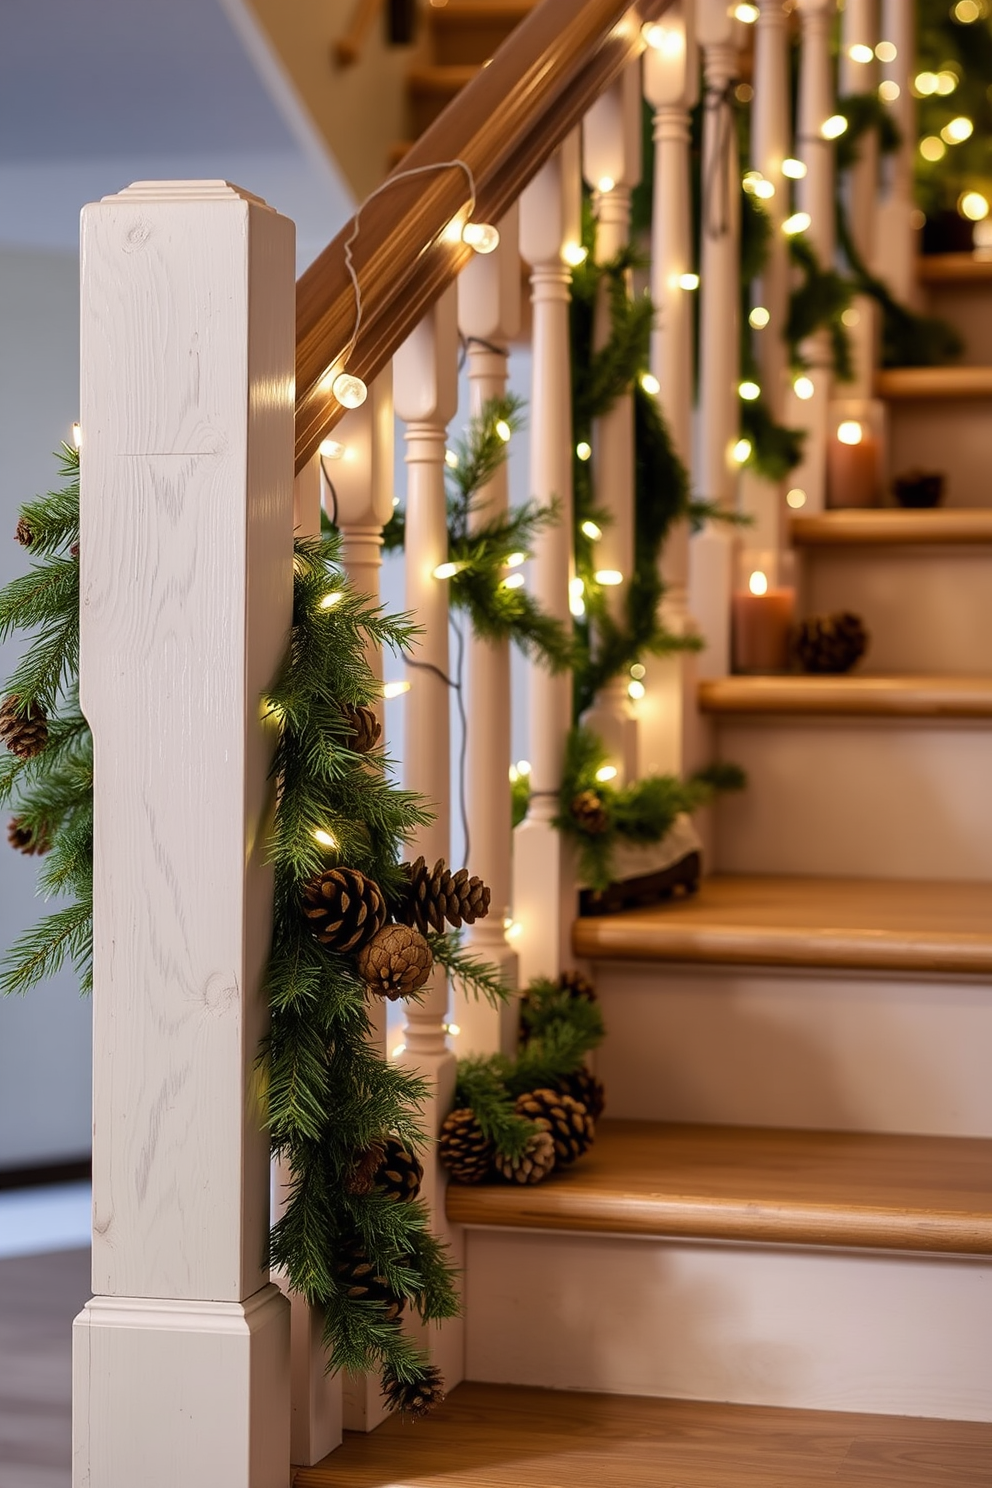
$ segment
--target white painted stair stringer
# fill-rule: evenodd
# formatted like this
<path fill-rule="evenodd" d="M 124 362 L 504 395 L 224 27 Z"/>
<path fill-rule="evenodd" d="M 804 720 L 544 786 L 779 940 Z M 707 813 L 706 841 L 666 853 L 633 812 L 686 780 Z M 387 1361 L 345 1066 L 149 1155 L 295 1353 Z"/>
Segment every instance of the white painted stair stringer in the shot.
<path fill-rule="evenodd" d="M 988 1052 L 992 1047 L 992 984 L 978 977 L 666 963 L 595 962 L 595 979 L 607 1029 L 606 1040 L 595 1055 L 595 1067 L 608 1092 L 608 1116 L 621 1119 L 992 1138 L 992 1084 L 988 1076 Z"/>
<path fill-rule="evenodd" d="M 702 1242 L 596 1234 L 467 1228 L 467 1378 L 485 1382 L 800 1408 L 899 1414 L 966 1420 L 992 1420 L 992 1267 L 983 1259 L 888 1252 Z"/>

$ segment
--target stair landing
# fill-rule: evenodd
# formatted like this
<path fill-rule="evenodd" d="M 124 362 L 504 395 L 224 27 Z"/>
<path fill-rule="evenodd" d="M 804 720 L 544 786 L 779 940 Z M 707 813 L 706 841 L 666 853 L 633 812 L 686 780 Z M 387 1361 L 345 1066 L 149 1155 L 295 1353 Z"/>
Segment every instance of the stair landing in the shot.
<path fill-rule="evenodd" d="M 370 1436 L 347 1433 L 343 1447 L 315 1467 L 297 1470 L 293 1488 L 786 1488 L 818 1488 L 826 1483 L 845 1488 L 932 1488 L 944 1483 L 960 1488 L 989 1488 L 992 1457 L 992 1427 L 984 1424 L 650 1399 L 462 1383 L 432 1416 L 413 1426 L 393 1417 Z"/>

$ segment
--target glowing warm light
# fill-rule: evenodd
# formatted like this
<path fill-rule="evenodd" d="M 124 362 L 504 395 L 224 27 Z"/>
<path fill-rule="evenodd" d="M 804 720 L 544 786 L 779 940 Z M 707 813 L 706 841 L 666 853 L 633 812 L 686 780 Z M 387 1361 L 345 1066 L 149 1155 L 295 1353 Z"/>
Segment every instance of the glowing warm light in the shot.
<path fill-rule="evenodd" d="M 899 84 L 892 80 L 885 80 L 878 87 L 878 95 L 881 100 L 886 103 L 891 103 L 895 101 L 899 98 L 901 90 Z"/>
<path fill-rule="evenodd" d="M 684 273 L 679 276 L 679 285 L 682 289 L 691 291 L 699 289 L 700 280 L 699 275 L 695 273 Z"/>
<path fill-rule="evenodd" d="M 324 458 L 331 460 L 336 460 L 342 458 L 345 452 L 345 447 L 340 443 L 332 439 L 328 438 L 321 441 L 319 448 L 319 454 Z"/>
<path fill-rule="evenodd" d="M 824 121 L 819 129 L 823 138 L 830 140 L 837 138 L 847 130 L 849 121 L 841 114 L 834 114 Z"/>
<path fill-rule="evenodd" d="M 979 19 L 982 13 L 981 5 L 975 0 L 957 0 L 952 13 L 955 19 L 962 24 L 971 24 Z"/>
<path fill-rule="evenodd" d="M 314 839 L 321 845 L 330 848 L 337 848 L 337 843 L 332 834 L 323 829 L 316 829 L 313 833 Z"/>
<path fill-rule="evenodd" d="M 525 582 L 524 575 L 518 572 L 511 574 L 502 580 L 502 588 L 509 590 L 514 590 L 523 586 Z"/>
<path fill-rule="evenodd" d="M 526 759 L 521 759 L 516 762 L 516 768 L 519 776 L 526 777 L 530 775 L 532 767 L 530 761 Z"/>
<path fill-rule="evenodd" d="M 814 395 L 815 389 L 813 382 L 808 376 L 802 375 L 794 379 L 793 389 L 797 397 L 804 401 L 811 399 Z"/>
<path fill-rule="evenodd" d="M 630 681 L 627 688 L 627 692 L 629 697 L 634 700 L 642 699 L 646 694 L 646 689 L 642 681 L 634 679 Z"/>
<path fill-rule="evenodd" d="M 79 422 L 75 421 L 72 425 L 72 435 L 73 445 L 77 451 L 81 448 L 82 439 L 81 426 Z"/>
<path fill-rule="evenodd" d="M 857 420 L 845 420 L 838 425 L 837 438 L 841 443 L 852 446 L 860 444 L 863 438 L 863 432 L 862 425 Z"/>
<path fill-rule="evenodd" d="M 660 383 L 656 377 L 648 371 L 640 377 L 640 384 L 643 389 L 652 396 L 656 396 L 660 391 Z"/>
<path fill-rule="evenodd" d="M 765 200 L 772 198 L 775 194 L 775 187 L 773 183 L 767 180 L 763 179 L 754 185 L 754 195 L 760 199 Z"/>
<path fill-rule="evenodd" d="M 791 215 L 782 223 L 782 230 L 785 234 L 791 236 L 805 231 L 811 226 L 811 217 L 807 212 L 801 211 Z"/>
<path fill-rule="evenodd" d="M 320 609 L 329 610 L 338 604 L 344 597 L 343 591 L 335 591 L 324 595 L 320 602 Z"/>
<path fill-rule="evenodd" d="M 618 771 L 615 766 L 607 764 L 599 768 L 595 773 L 595 778 L 598 783 L 605 783 L 617 777 Z"/>
<path fill-rule="evenodd" d="M 855 43 L 849 47 L 848 52 L 849 58 L 856 63 L 863 64 L 870 63 L 873 59 L 874 53 L 871 47 L 863 43 Z"/>
<path fill-rule="evenodd" d="M 805 505 L 807 498 L 806 492 L 800 488 L 791 488 L 786 495 L 786 501 L 788 506 L 793 509 L 799 509 Z"/>
<path fill-rule="evenodd" d="M 922 157 L 929 162 L 935 162 L 943 158 L 946 153 L 946 146 L 942 140 L 936 136 L 926 136 L 920 141 L 919 148 Z"/>
<path fill-rule="evenodd" d="M 516 568 L 523 564 L 526 560 L 526 554 L 522 552 L 513 552 L 504 560 L 505 566 L 511 568 Z"/>
<path fill-rule="evenodd" d="M 745 463 L 752 453 L 752 444 L 750 440 L 746 438 L 741 438 L 734 445 L 732 449 L 732 456 L 734 461 L 739 464 Z"/>
<path fill-rule="evenodd" d="M 434 578 L 441 580 L 446 580 L 456 575 L 464 565 L 460 563 L 448 561 L 441 564 L 435 567 L 432 572 Z"/>
<path fill-rule="evenodd" d="M 387 700 L 395 699 L 410 690 L 411 684 L 408 680 L 390 682 L 385 684 L 382 689 L 383 697 Z"/>
<path fill-rule="evenodd" d="M 754 381 L 747 380 L 740 383 L 738 389 L 739 396 L 746 401 L 753 401 L 759 398 L 761 394 L 760 386 Z"/>
<path fill-rule="evenodd" d="M 735 18 L 742 23 L 750 25 L 755 23 L 758 19 L 760 13 L 758 8 L 755 4 L 749 3 L 740 3 L 736 5 L 733 13 Z"/>
<path fill-rule="evenodd" d="M 750 311 L 748 319 L 750 326 L 755 329 L 762 329 L 767 327 L 770 321 L 770 313 L 768 309 L 762 306 L 756 306 Z"/>
<path fill-rule="evenodd" d="M 491 224 L 469 221 L 464 226 L 461 233 L 462 240 L 477 252 L 484 255 L 493 252 L 499 245 L 500 237 L 498 229 Z"/>
<path fill-rule="evenodd" d="M 748 580 L 748 587 L 751 594 L 759 596 L 766 594 L 768 590 L 768 579 L 764 572 L 758 570 L 751 573 Z"/>
<path fill-rule="evenodd" d="M 953 120 L 941 130 L 941 136 L 944 141 L 949 144 L 961 143 L 969 138 L 973 132 L 973 123 L 968 117 L 960 116 Z"/>
<path fill-rule="evenodd" d="M 591 445 L 585 441 L 580 441 L 576 446 L 576 455 L 578 459 L 584 462 L 591 458 L 592 450 Z"/>
<path fill-rule="evenodd" d="M 611 176 L 603 176 L 598 183 L 598 191 L 605 194 L 610 192 L 615 188 L 616 182 Z"/>
<path fill-rule="evenodd" d="M 514 940 L 518 939 L 522 932 L 523 927 L 521 923 L 515 920 L 511 920 L 505 931 L 506 938 L 509 940 Z"/>
<path fill-rule="evenodd" d="M 645 676 L 646 670 L 643 664 L 639 663 L 635 663 L 630 667 L 629 671 L 632 678 L 639 680 Z"/>
<path fill-rule="evenodd" d="M 875 46 L 875 54 L 879 61 L 886 63 L 890 63 L 897 59 L 898 53 L 897 47 L 890 41 L 886 40 L 882 40 Z"/>
<path fill-rule="evenodd" d="M 755 184 L 763 178 L 760 172 L 756 170 L 748 170 L 742 178 L 742 186 L 745 191 L 751 193 L 753 192 Z"/>
<path fill-rule="evenodd" d="M 569 580 L 569 608 L 572 615 L 578 618 L 584 615 L 586 610 L 584 599 L 584 582 L 580 577 Z"/>
<path fill-rule="evenodd" d="M 924 71 L 917 75 L 914 80 L 915 91 L 922 96 L 928 96 L 938 92 L 939 80 L 937 75 L 929 71 Z"/>
<path fill-rule="evenodd" d="M 588 255 L 588 249 L 577 243 L 569 243 L 564 245 L 561 251 L 562 260 L 571 267 L 577 267 L 584 263 Z"/>
<path fill-rule="evenodd" d="M 444 1031 L 449 1035 L 453 1037 L 457 1037 L 461 1031 L 459 1024 L 449 1022 L 444 1024 L 443 1025 Z"/>
<path fill-rule="evenodd" d="M 602 536 L 602 530 L 596 523 L 590 520 L 585 520 L 581 525 L 581 531 L 592 541 L 599 541 Z"/>
<path fill-rule="evenodd" d="M 334 396 L 341 405 L 350 409 L 358 408 L 366 401 L 368 390 L 364 380 L 352 374 L 342 372 L 335 377 L 331 389 Z"/>
<path fill-rule="evenodd" d="M 852 328 L 858 325 L 861 318 L 860 313 L 855 307 L 849 307 L 842 312 L 841 317 L 842 324 L 846 327 Z"/>
<path fill-rule="evenodd" d="M 458 469 L 459 459 L 457 454 L 454 450 L 448 449 L 445 452 L 445 464 L 451 469 Z"/>
<path fill-rule="evenodd" d="M 970 191 L 962 194 L 958 201 L 958 211 L 961 216 L 973 222 L 981 222 L 989 216 L 990 206 L 989 202 L 984 195 L 976 191 Z"/>
<path fill-rule="evenodd" d="M 958 78 L 955 73 L 948 70 L 942 70 L 937 76 L 937 93 L 941 96 L 946 96 L 952 93 L 956 88 L 958 84 Z"/>
<path fill-rule="evenodd" d="M 508 422 L 503 419 L 498 419 L 495 425 L 495 431 L 499 439 L 503 442 L 509 442 L 512 432 L 511 428 Z"/>
<path fill-rule="evenodd" d="M 397 1059 L 405 1052 L 406 1047 L 405 1043 L 400 1043 L 394 1047 L 392 1054 L 392 1058 Z M 439 0 L 431 0 L 432 5 L 438 5 Z M 447 4 L 447 0 L 443 0 L 443 3 Z"/>
<path fill-rule="evenodd" d="M 790 157 L 783 160 L 781 169 L 783 175 L 790 179 L 801 179 L 805 177 L 807 173 L 807 168 L 805 163 L 795 158 Z"/>
<path fill-rule="evenodd" d="M 618 586 L 623 583 L 623 574 L 619 570 L 609 569 L 602 569 L 596 571 L 594 576 L 597 583 L 603 586 L 610 587 Z"/>
<path fill-rule="evenodd" d="M 462 241 L 462 234 L 465 223 L 463 218 L 460 214 L 449 220 L 441 234 L 441 239 L 446 242 L 456 244 Z"/>

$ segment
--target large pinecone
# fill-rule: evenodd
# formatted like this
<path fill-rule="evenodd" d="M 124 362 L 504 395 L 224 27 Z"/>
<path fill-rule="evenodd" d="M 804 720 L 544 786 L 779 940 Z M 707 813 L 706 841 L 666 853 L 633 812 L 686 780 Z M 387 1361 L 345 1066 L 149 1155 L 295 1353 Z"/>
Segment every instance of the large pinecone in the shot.
<path fill-rule="evenodd" d="M 16 850 L 26 855 L 43 855 L 51 849 L 51 841 L 47 833 L 43 830 L 37 834 L 23 824 L 19 818 L 12 818 L 9 823 L 7 833 L 9 845 Z"/>
<path fill-rule="evenodd" d="M 390 1410 L 397 1410 L 421 1419 L 445 1399 L 444 1380 L 440 1370 L 435 1366 L 427 1364 L 416 1381 L 402 1381 L 388 1366 L 382 1376 L 382 1392 Z"/>
<path fill-rule="evenodd" d="M 424 1169 L 417 1155 L 399 1139 L 393 1136 L 386 1138 L 384 1155 L 374 1175 L 374 1187 L 391 1200 L 401 1202 L 411 1201 L 417 1197 L 424 1177 Z"/>
<path fill-rule="evenodd" d="M 489 911 L 491 892 L 479 877 L 469 875 L 467 867 L 451 873 L 442 858 L 429 870 L 422 855 L 413 864 L 403 863 L 400 871 L 405 875 L 408 887 L 394 908 L 395 917 L 404 924 L 414 926 L 424 935 L 430 927 L 438 933 L 444 933 L 446 919 L 455 929 L 460 929 L 463 923 L 472 924 L 478 919 L 485 918 Z"/>
<path fill-rule="evenodd" d="M 471 1108 L 463 1107 L 451 1112 L 441 1127 L 438 1143 L 438 1157 L 455 1181 L 465 1184 L 479 1183 L 488 1175 L 493 1162 L 494 1148 L 492 1141 L 484 1135 Z"/>
<path fill-rule="evenodd" d="M 399 1317 L 405 1309 L 406 1301 L 391 1290 L 385 1277 L 378 1273 L 376 1266 L 369 1257 L 360 1239 L 356 1238 L 345 1245 L 338 1255 L 336 1263 L 337 1278 L 342 1289 L 347 1297 L 355 1300 L 381 1302 L 384 1306 L 384 1317 L 390 1321 Z"/>
<path fill-rule="evenodd" d="M 380 928 L 357 956 L 357 969 L 373 993 L 394 1000 L 409 995 L 423 986 L 429 978 L 433 965 L 433 957 L 427 941 L 419 931 L 406 925 L 388 924 Z"/>
<path fill-rule="evenodd" d="M 378 885 L 358 871 L 347 868 L 335 868 L 318 875 L 303 890 L 303 912 L 319 942 L 338 953 L 354 952 L 370 941 L 385 922 L 386 910 L 384 899 Z"/>
<path fill-rule="evenodd" d="M 560 1076 L 554 1083 L 558 1092 L 571 1097 L 585 1107 L 594 1122 L 598 1121 L 604 1111 L 606 1102 L 604 1084 L 582 1064 L 578 1069 L 566 1075 Z"/>
<path fill-rule="evenodd" d="M 595 791 L 587 789 L 577 794 L 571 802 L 570 812 L 580 829 L 591 835 L 599 835 L 607 831 L 609 826 L 609 819 L 601 798 Z"/>
<path fill-rule="evenodd" d="M 793 653 L 802 669 L 807 673 L 838 674 L 850 670 L 867 650 L 869 638 L 861 618 L 853 613 L 844 611 L 825 616 L 815 616 L 805 620 L 795 627 L 792 638 Z"/>
<path fill-rule="evenodd" d="M 22 759 L 30 759 L 43 751 L 48 744 L 48 727 L 45 712 L 38 703 L 29 703 L 25 712 L 20 712 L 20 701 L 14 694 L 6 698 L 0 708 L 0 737 L 10 752 Z"/>
<path fill-rule="evenodd" d="M 572 1163 L 591 1147 L 595 1134 L 595 1123 L 587 1108 L 571 1096 L 546 1088 L 542 1088 L 519 1096 L 514 1104 L 517 1113 L 532 1121 L 542 1130 L 550 1134 L 553 1141 L 557 1165 L 561 1168 Z"/>
<path fill-rule="evenodd" d="M 342 710 L 350 726 L 350 733 L 343 741 L 347 747 L 357 753 L 367 753 L 377 745 L 381 736 L 382 728 L 373 708 L 363 705 L 355 705 L 345 704 Z"/>
<path fill-rule="evenodd" d="M 530 1137 L 522 1154 L 514 1159 L 498 1153 L 494 1159 L 494 1166 L 505 1179 L 523 1184 L 535 1184 L 545 1178 L 555 1167 L 555 1143 L 549 1131 L 543 1129 L 536 1132 Z"/>

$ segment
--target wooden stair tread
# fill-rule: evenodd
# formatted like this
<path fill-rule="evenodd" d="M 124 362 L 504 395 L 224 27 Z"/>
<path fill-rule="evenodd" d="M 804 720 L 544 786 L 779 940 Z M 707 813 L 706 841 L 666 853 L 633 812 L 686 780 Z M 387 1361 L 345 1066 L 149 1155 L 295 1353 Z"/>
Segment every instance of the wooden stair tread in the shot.
<path fill-rule="evenodd" d="M 877 373 L 875 389 L 879 398 L 896 400 L 922 400 L 955 398 L 992 397 L 992 367 L 978 366 L 944 366 L 938 367 L 903 368 L 882 370 Z"/>
<path fill-rule="evenodd" d="M 675 1124 L 603 1120 L 592 1150 L 575 1166 L 532 1187 L 498 1183 L 447 1187 L 447 1214 L 451 1221 L 468 1225 L 677 1237 L 743 1242 L 992 1255 L 992 1140 L 982 1139 Z"/>
<path fill-rule="evenodd" d="M 577 955 L 594 960 L 643 960 L 913 972 L 925 974 L 992 975 L 992 884 L 971 882 L 734 876 L 705 877 L 696 895 L 641 909 L 575 921 L 572 941 Z"/>
<path fill-rule="evenodd" d="M 480 71 L 479 64 L 431 64 L 411 68 L 407 75 L 407 81 L 412 93 L 432 94 L 452 97 L 470 82 Z"/>
<path fill-rule="evenodd" d="M 847 1488 L 907 1488 L 945 1482 L 959 1488 L 987 1488 L 992 1427 L 986 1423 L 736 1405 L 472 1383 L 459 1384 L 436 1411 L 412 1428 L 406 1420 L 393 1416 L 371 1433 L 346 1432 L 343 1445 L 314 1467 L 296 1469 L 293 1488 L 395 1488 L 399 1483 L 429 1488 L 669 1488 L 767 1488 L 772 1484 L 801 1488 L 833 1482 Z"/>
<path fill-rule="evenodd" d="M 836 510 L 791 518 L 790 529 L 793 543 L 802 546 L 848 546 L 977 544 L 992 543 L 992 508 L 968 508 Z"/>
<path fill-rule="evenodd" d="M 992 677 L 918 676 L 781 676 L 732 676 L 704 681 L 699 686 L 699 702 L 702 712 L 721 715 L 802 715 L 904 719 L 992 719 Z"/>
<path fill-rule="evenodd" d="M 515 25 L 528 16 L 534 7 L 534 0 L 447 0 L 443 5 L 432 4 L 425 13 L 432 28 L 437 30 L 456 25 L 460 29 L 468 26 Z"/>
<path fill-rule="evenodd" d="M 980 258 L 971 253 L 948 253 L 922 256 L 918 261 L 917 276 L 920 282 L 928 285 L 945 284 L 992 283 L 992 257 Z"/>

